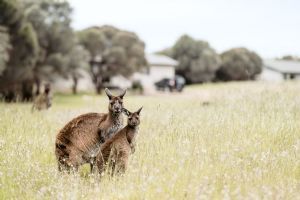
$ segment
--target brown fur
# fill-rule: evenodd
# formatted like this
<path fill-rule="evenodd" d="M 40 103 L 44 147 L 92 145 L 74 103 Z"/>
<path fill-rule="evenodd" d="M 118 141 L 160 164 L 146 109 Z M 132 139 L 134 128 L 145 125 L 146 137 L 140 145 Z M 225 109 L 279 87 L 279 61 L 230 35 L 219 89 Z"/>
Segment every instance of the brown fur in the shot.
<path fill-rule="evenodd" d="M 87 163 L 91 163 L 91 170 L 93 170 L 94 160 L 95 162 L 95 157 L 100 149 L 100 145 L 107 139 L 120 129 L 121 129 L 123 124 L 123 120 L 121 112 L 116 113 L 115 106 L 118 102 L 122 102 L 123 95 L 117 97 L 108 95 L 110 100 L 109 107 L 109 111 L 107 114 L 99 113 L 89 113 L 81 115 L 73 119 L 62 128 L 59 132 L 56 138 L 55 153 L 58 161 L 59 171 L 66 169 L 67 170 L 72 169 L 77 170 L 80 165 Z M 117 105 L 122 107 L 122 103 Z"/>
<path fill-rule="evenodd" d="M 33 112 L 36 108 L 36 110 L 40 110 L 47 109 L 51 107 L 51 98 L 49 92 L 50 94 L 50 86 L 51 85 L 47 84 L 45 85 L 45 89 L 44 93 L 43 93 L 39 95 L 35 98 L 33 103 L 32 110 Z"/>
<path fill-rule="evenodd" d="M 101 153 L 100 151 L 96 158 L 96 163 L 100 174 L 104 172 L 107 166 L 107 164 L 112 171 L 112 175 L 115 172 L 119 173 L 123 173 L 127 170 L 128 159 L 130 154 L 134 152 L 135 144 L 135 137 L 138 131 L 138 126 L 140 122 L 139 115 L 141 110 L 140 108 L 137 112 L 131 113 L 125 109 L 123 109 L 127 111 L 128 117 L 128 122 L 126 126 L 115 134 L 115 135 L 106 141 L 101 147 Z"/>

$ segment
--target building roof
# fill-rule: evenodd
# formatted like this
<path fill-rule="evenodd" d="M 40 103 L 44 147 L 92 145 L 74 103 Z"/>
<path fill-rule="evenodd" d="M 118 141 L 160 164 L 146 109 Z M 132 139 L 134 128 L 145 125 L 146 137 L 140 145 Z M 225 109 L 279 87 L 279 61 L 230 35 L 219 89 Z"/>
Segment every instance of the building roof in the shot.
<path fill-rule="evenodd" d="M 166 66 L 175 66 L 179 63 L 177 61 L 169 57 L 164 55 L 153 54 L 150 54 L 146 55 L 146 58 L 149 65 L 153 65 Z"/>
<path fill-rule="evenodd" d="M 295 61 L 279 60 L 264 60 L 264 66 L 268 69 L 279 72 L 285 74 L 300 74 L 300 63 L 299 61 Z"/>

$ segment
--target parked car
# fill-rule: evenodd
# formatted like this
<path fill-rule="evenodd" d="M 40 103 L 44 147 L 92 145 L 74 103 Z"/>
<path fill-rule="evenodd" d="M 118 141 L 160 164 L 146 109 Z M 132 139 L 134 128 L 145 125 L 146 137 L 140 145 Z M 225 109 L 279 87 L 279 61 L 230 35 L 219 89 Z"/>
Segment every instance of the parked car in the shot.
<path fill-rule="evenodd" d="M 159 90 L 165 91 L 167 90 L 172 92 L 175 91 L 181 92 L 183 89 L 185 85 L 185 79 L 181 76 L 177 75 L 173 78 L 164 78 L 161 80 L 155 83 L 156 89 Z"/>

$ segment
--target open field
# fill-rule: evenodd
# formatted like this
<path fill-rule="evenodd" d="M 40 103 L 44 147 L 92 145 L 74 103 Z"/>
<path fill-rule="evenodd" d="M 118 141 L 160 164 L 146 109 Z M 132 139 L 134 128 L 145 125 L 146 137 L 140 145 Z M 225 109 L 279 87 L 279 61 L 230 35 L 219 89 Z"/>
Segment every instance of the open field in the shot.
<path fill-rule="evenodd" d="M 74 97 L 66 95 L 55 95 L 53 106 L 49 111 L 30 113 L 31 104 L 8 104 L 0 103 L 0 199 L 213 199 L 231 198 L 236 199 L 300 199 L 300 82 L 272 83 L 255 82 L 257 83 L 236 83 L 194 86 L 187 88 L 183 94 L 163 95 L 152 97 L 132 96 L 128 94 L 125 98 L 125 106 L 130 110 L 135 110 L 143 105 L 142 120 L 135 153 L 130 159 L 128 172 L 123 176 L 110 179 L 106 176 L 100 183 L 97 177 L 88 175 L 88 166 L 84 166 L 78 175 L 62 175 L 57 172 L 57 166 L 54 154 L 54 147 L 55 135 L 64 124 L 77 115 L 88 112 L 107 112 L 107 99 L 104 95 L 100 97 L 84 95 Z"/>

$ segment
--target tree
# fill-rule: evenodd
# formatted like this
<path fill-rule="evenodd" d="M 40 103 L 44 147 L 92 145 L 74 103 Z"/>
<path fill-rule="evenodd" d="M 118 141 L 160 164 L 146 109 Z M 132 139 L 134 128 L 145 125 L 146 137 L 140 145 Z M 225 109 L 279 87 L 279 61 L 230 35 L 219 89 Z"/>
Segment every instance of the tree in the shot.
<path fill-rule="evenodd" d="M 9 60 L 9 50 L 11 49 L 10 38 L 6 28 L 4 26 L 0 26 L 0 78 L 7 65 L 7 63 Z"/>
<path fill-rule="evenodd" d="M 103 53 L 105 46 L 104 44 L 106 39 L 104 35 L 98 28 L 95 27 L 93 28 L 86 29 L 77 33 L 78 38 L 81 44 L 90 52 L 91 58 L 93 60 L 95 60 L 97 56 L 101 55 Z"/>
<path fill-rule="evenodd" d="M 7 101 L 15 100 L 19 95 L 22 100 L 27 100 L 31 98 L 28 95 L 28 91 L 31 87 L 27 83 L 30 76 L 30 72 L 36 61 L 38 56 L 39 45 L 38 45 L 36 33 L 31 24 L 24 20 L 24 12 L 21 5 L 19 1 L 15 0 L 0 0 L 0 25 L 6 27 L 10 40 L 10 50 L 9 55 L 10 59 L 6 61 L 6 66 L 0 79 L 0 91 L 5 97 Z"/>
<path fill-rule="evenodd" d="M 88 61 L 90 60 L 90 56 L 89 52 L 80 45 L 77 45 L 69 52 L 68 57 L 68 73 L 71 77 L 73 81 L 73 85 L 72 90 L 73 94 L 75 94 L 77 93 L 77 89 L 78 81 L 82 76 L 80 70 L 81 69 L 88 70 Z"/>
<path fill-rule="evenodd" d="M 262 69 L 262 65 L 263 63 L 261 58 L 256 53 L 245 48 L 235 48 L 227 51 L 221 54 L 222 62 L 222 64 L 220 68 L 217 72 L 217 79 L 220 80 L 226 81 L 235 80 L 253 80 L 257 74 L 261 73 Z"/>
<path fill-rule="evenodd" d="M 80 42 L 91 54 L 90 65 L 92 77 L 94 83 L 96 88 L 96 92 L 100 93 L 103 86 L 103 82 L 113 75 L 120 74 L 127 76 L 140 69 L 141 67 L 146 65 L 145 55 L 144 54 L 145 44 L 138 37 L 135 33 L 122 30 L 116 28 L 111 26 L 104 26 L 100 27 L 92 27 L 79 32 L 78 35 Z"/>
<path fill-rule="evenodd" d="M 172 48 L 169 48 L 162 51 L 160 53 L 167 55 L 175 59 L 180 63 L 176 67 L 176 74 L 182 75 L 187 81 L 187 83 L 199 83 L 212 81 L 214 79 L 216 70 L 219 68 L 220 63 L 220 59 L 215 50 L 210 47 L 209 43 L 205 41 L 197 40 L 187 35 L 184 35 L 180 37 Z"/>
<path fill-rule="evenodd" d="M 18 29 L 18 28 L 22 23 L 23 14 L 22 10 L 20 6 L 20 2 L 17 0 L 0 0 L 0 14 L 0 24 L 5 25 L 11 29 Z"/>
<path fill-rule="evenodd" d="M 1 27 L 0 35 L 1 39 L 0 48 L 2 52 L 9 47 L 9 60 L 6 54 L 2 54 L 0 58 L 0 73 L 4 74 L 0 77 L 0 92 L 10 101 L 15 100 L 19 95 L 23 101 L 32 99 L 34 83 L 37 89 L 36 94 L 38 94 L 40 86 L 41 80 L 52 81 L 53 77 L 60 76 L 67 77 L 70 71 L 69 58 L 70 52 L 76 44 L 76 37 L 70 25 L 71 21 L 70 17 L 72 10 L 67 1 L 47 0 L 42 0 L 38 1 L 32 0 L 0 0 L 0 26 L 6 28 L 7 36 Z"/>
<path fill-rule="evenodd" d="M 295 61 L 300 61 L 300 57 L 295 56 L 291 55 L 284 55 L 286 56 L 281 56 L 283 57 L 279 58 L 280 60 Z"/>
<path fill-rule="evenodd" d="M 68 54 L 76 43 L 75 42 L 75 35 L 70 25 L 72 19 L 70 18 L 72 10 L 67 2 L 63 1 L 47 0 L 42 0 L 38 2 L 34 0 L 27 0 L 24 4 L 26 12 L 26 18 L 33 26 L 37 33 L 38 42 L 40 46 L 39 54 L 39 58 L 34 67 L 33 71 L 33 78 L 36 84 L 37 88 L 36 94 L 40 93 L 39 92 L 40 84 L 42 79 L 50 81 L 53 77 L 58 75 L 65 76 L 68 71 L 68 63 L 67 59 Z"/>

